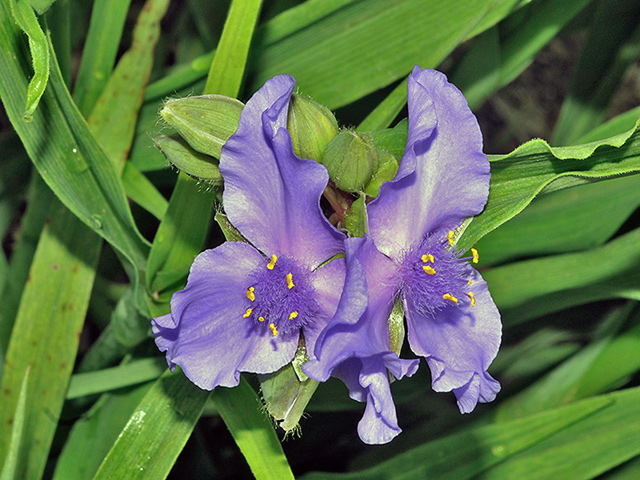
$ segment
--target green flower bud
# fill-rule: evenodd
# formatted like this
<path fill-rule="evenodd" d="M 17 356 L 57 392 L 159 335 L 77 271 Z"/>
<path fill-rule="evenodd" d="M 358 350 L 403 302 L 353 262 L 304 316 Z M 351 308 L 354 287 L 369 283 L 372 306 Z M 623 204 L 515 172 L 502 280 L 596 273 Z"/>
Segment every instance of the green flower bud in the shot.
<path fill-rule="evenodd" d="M 332 112 L 326 107 L 309 98 L 293 93 L 289 106 L 287 128 L 292 138 L 294 154 L 302 158 L 311 159 L 320 162 L 326 146 L 339 132 L 338 124 Z"/>
<path fill-rule="evenodd" d="M 358 133 L 351 131 L 343 131 L 334 138 L 327 146 L 321 161 L 327 168 L 330 178 L 340 190 L 347 192 L 355 192 L 362 191 L 369 182 L 380 163 L 381 152 L 376 149 L 370 134 L 366 133 Z"/>
<path fill-rule="evenodd" d="M 195 151 L 218 158 L 220 157 L 221 148 L 232 134 L 237 130 L 238 124 L 243 106 L 242 102 L 232 98 L 220 95 L 205 95 L 169 100 L 160 111 L 161 117 L 183 137 Z"/>
<path fill-rule="evenodd" d="M 177 136 L 160 136 L 153 139 L 156 146 L 160 150 L 170 163 L 180 170 L 193 177 L 212 184 L 222 184 L 222 177 L 218 169 L 218 161 L 213 157 L 198 152 L 191 148 L 185 140 Z"/>

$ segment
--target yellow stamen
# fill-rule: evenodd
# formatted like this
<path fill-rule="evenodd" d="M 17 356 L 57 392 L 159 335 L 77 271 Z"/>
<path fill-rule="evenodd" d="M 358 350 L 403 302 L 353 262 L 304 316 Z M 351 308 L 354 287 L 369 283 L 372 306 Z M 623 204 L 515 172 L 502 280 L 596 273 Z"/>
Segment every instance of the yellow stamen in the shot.
<path fill-rule="evenodd" d="M 474 296 L 472 292 L 468 292 L 467 294 L 471 300 L 471 306 L 473 307 L 475 305 L 476 301 Z"/>
<path fill-rule="evenodd" d="M 243 313 L 243 318 L 248 318 L 251 314 L 253 310 L 252 308 L 248 308 L 244 314 Z"/>
<path fill-rule="evenodd" d="M 453 302 L 457 304 L 458 303 L 458 299 L 450 294 L 448 293 L 447 293 L 443 295 L 443 299 L 452 301 Z"/>
<path fill-rule="evenodd" d="M 429 275 L 434 275 L 436 274 L 436 270 L 430 266 L 428 265 L 426 265 L 422 267 L 426 274 L 427 273 Z"/>
<path fill-rule="evenodd" d="M 275 337 L 278 335 L 277 329 L 275 325 L 276 324 L 271 323 L 269 326 L 269 327 L 272 332 L 272 336 Z"/>
<path fill-rule="evenodd" d="M 434 256 L 431 254 L 423 254 L 421 258 L 424 263 L 425 263 L 429 262 L 434 263 Z"/>
<path fill-rule="evenodd" d="M 299 313 L 298 311 L 292 311 L 289 316 L 289 320 L 292 320 L 298 317 Z"/>
<path fill-rule="evenodd" d="M 258 320 L 261 322 L 264 322 L 265 320 L 266 319 L 262 316 L 259 316 Z"/>
<path fill-rule="evenodd" d="M 254 292 L 255 288 L 252 286 L 247 290 L 246 295 L 249 300 L 253 302 L 255 300 L 255 296 Z"/>
<path fill-rule="evenodd" d="M 271 259 L 267 266 L 267 267 L 269 270 L 273 270 L 275 265 L 277 261 L 277 257 L 274 253 L 271 257 Z"/>
<path fill-rule="evenodd" d="M 294 284 L 292 278 L 292 273 L 288 273 L 286 276 L 288 289 L 292 289 L 294 286 Z"/>
<path fill-rule="evenodd" d="M 479 262 L 479 253 L 477 249 L 473 248 L 471 248 L 472 257 L 472 261 L 475 265 L 476 264 Z"/>
<path fill-rule="evenodd" d="M 473 283 L 472 280 L 469 280 L 468 283 L 468 285 L 471 285 Z"/>
<path fill-rule="evenodd" d="M 454 231 L 450 230 L 447 235 L 447 239 L 449 244 L 452 246 L 454 245 L 453 234 L 454 236 Z"/>

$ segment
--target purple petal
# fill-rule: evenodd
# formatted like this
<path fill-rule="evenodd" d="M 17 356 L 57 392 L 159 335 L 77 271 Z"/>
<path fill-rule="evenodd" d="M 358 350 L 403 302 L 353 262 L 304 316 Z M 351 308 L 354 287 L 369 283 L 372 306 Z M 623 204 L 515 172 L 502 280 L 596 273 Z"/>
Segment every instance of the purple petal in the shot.
<path fill-rule="evenodd" d="M 433 317 L 421 316 L 416 313 L 411 298 L 405 298 L 405 309 L 408 322 L 408 338 L 410 346 L 415 354 L 426 357 L 432 376 L 432 386 L 435 391 L 442 392 L 454 391 L 458 400 L 458 405 L 462 413 L 472 412 L 478 402 L 488 402 L 493 400 L 501 387 L 486 371 L 497 354 L 501 339 L 501 328 L 500 315 L 487 289 L 487 285 L 478 272 L 470 268 L 472 283 L 469 290 L 474 294 L 476 304 L 472 307 L 469 301 L 437 311 Z"/>
<path fill-rule="evenodd" d="M 336 230 L 325 218 L 320 207 L 320 198 L 329 179 L 325 167 L 314 161 L 298 158 L 293 152 L 292 142 L 286 128 L 288 108 L 295 81 L 290 75 L 279 75 L 268 81 L 247 103 L 241 115 L 238 129 L 222 148 L 220 167 L 225 183 L 223 198 L 224 207 L 230 221 L 253 245 L 268 256 L 274 253 L 290 255 L 299 262 L 313 268 L 342 250 L 344 235 Z"/>
<path fill-rule="evenodd" d="M 358 424 L 358 433 L 362 441 L 368 444 L 381 444 L 388 443 L 402 431 L 398 425 L 396 411 L 390 389 L 388 373 L 383 359 L 376 357 L 369 357 L 363 359 L 351 358 L 341 364 L 334 372 L 334 376 L 341 379 L 348 386 L 350 398 L 362 402 L 366 402 L 365 411 L 362 418 Z"/>
<path fill-rule="evenodd" d="M 232 387 L 238 384 L 241 371 L 260 373 L 272 373 L 293 359 L 298 343 L 298 334 L 283 335 L 273 338 L 266 329 L 255 328 L 255 322 L 243 317 L 248 301 L 246 294 L 249 276 L 257 268 L 264 266 L 265 260 L 257 250 L 246 243 L 227 242 L 217 248 L 205 251 L 197 256 L 191 268 L 186 288 L 173 294 L 171 302 L 171 313 L 154 319 L 152 325 L 157 346 L 167 353 L 167 360 L 171 368 L 178 364 L 190 380 L 201 388 L 210 390 L 218 386 Z"/>
<path fill-rule="evenodd" d="M 331 375 L 341 378 L 349 389 L 351 398 L 367 402 L 365 413 L 358 426 L 359 435 L 364 442 L 371 444 L 387 443 L 401 432 L 397 422 L 395 407 L 389 387 L 388 369 L 397 379 L 413 375 L 418 367 L 418 360 L 403 360 L 390 350 L 389 342 L 388 317 L 398 290 L 397 265 L 378 251 L 370 238 L 352 238 L 345 241 L 347 264 L 345 286 L 335 315 L 319 337 L 314 350 L 316 357 L 302 366 L 306 374 L 319 381 L 325 381 Z"/>
<path fill-rule="evenodd" d="M 346 263 L 344 258 L 338 258 L 315 271 L 311 277 L 311 281 L 315 290 L 314 296 L 319 308 L 313 322 L 304 326 L 303 331 L 308 355 L 313 356 L 313 354 L 318 336 L 326 326 L 330 320 L 336 313 L 344 285 L 346 272 Z"/>
<path fill-rule="evenodd" d="M 335 315 L 319 337 L 314 350 L 315 358 L 303 366 L 303 370 L 311 377 L 320 381 L 326 381 L 335 367 L 343 361 L 351 357 L 363 358 L 383 354 L 390 351 L 389 340 L 388 320 L 398 288 L 395 272 L 396 264 L 378 252 L 370 238 L 365 239 L 356 237 L 345 240 L 347 270 L 343 293 Z"/>
<path fill-rule="evenodd" d="M 380 250 L 393 258 L 398 258 L 401 252 L 422 239 L 425 234 L 444 228 L 454 230 L 465 218 L 481 213 L 488 196 L 490 173 L 488 160 L 482 151 L 482 136 L 476 120 L 461 92 L 446 80 L 445 75 L 434 70 L 421 70 L 416 66 L 408 81 L 409 130 L 407 144 L 399 170 L 395 179 L 382 185 L 378 198 L 371 203 L 368 208 L 370 232 Z"/>

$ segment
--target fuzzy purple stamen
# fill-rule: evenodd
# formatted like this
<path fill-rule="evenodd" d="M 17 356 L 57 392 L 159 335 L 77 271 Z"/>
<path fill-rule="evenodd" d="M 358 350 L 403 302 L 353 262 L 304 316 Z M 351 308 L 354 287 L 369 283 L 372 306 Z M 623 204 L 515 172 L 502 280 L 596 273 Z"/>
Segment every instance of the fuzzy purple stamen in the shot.
<path fill-rule="evenodd" d="M 437 311 L 453 305 L 467 305 L 473 300 L 469 295 L 470 288 L 468 283 L 469 273 L 469 267 L 465 258 L 461 258 L 461 252 L 456 251 L 454 246 L 449 245 L 446 231 L 441 231 L 427 235 L 419 245 L 407 251 L 402 261 L 402 267 L 400 272 L 403 282 L 402 291 L 405 296 L 415 307 L 420 315 L 431 316 Z"/>
<path fill-rule="evenodd" d="M 295 261 L 285 256 L 278 257 L 274 255 L 268 263 L 256 270 L 252 276 L 245 295 L 247 299 L 245 317 L 267 333 L 273 336 L 286 335 L 296 332 L 310 321 L 316 313 L 318 307 L 314 297 L 314 290 L 308 279 L 309 271 L 297 265 Z"/>

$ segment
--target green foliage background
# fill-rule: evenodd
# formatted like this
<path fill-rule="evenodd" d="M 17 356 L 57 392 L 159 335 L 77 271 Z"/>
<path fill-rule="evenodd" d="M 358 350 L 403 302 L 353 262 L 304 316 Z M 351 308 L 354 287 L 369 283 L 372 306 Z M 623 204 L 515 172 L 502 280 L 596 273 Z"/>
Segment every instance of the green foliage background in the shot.
<path fill-rule="evenodd" d="M 640 48 L 639 0 L 272 0 L 94 0 L 8 0 L 0 3 L 0 94 L 5 113 L 0 119 L 0 231 L 4 240 L 0 263 L 0 444 L 1 480 L 52 478 L 58 480 L 104 479 L 223 478 L 387 479 L 448 478 L 632 479 L 640 477 L 640 216 L 640 109 L 610 105 L 636 69 Z M 223 233 L 212 222 L 221 191 L 170 169 L 151 139 L 173 131 L 159 120 L 158 112 L 167 98 L 213 92 L 245 100 L 267 79 L 280 72 L 294 75 L 300 91 L 335 110 L 338 119 L 366 131 L 395 126 L 406 104 L 406 77 L 414 65 L 443 69 L 465 94 L 475 112 L 502 107 L 501 121 L 479 116 L 490 148 L 506 137 L 522 138 L 532 103 L 550 88 L 543 81 L 519 92 L 521 108 L 505 107 L 500 90 L 522 74 L 551 41 L 578 38 L 579 51 L 566 92 L 552 97 L 559 118 L 545 118 L 548 140 L 533 139 L 510 152 L 489 151 L 492 169 L 491 193 L 485 211 L 468 224 L 459 244 L 481 250 L 481 269 L 504 319 L 503 346 L 490 371 L 504 386 L 496 401 L 462 417 L 449 395 L 432 393 L 427 369 L 392 386 L 403 433 L 386 447 L 368 447 L 357 440 L 356 425 L 364 406 L 348 400 L 345 387 L 333 380 L 319 386 L 302 421 L 302 435 L 284 439 L 263 411 L 254 378 L 247 376 L 236 389 L 198 390 L 179 371 L 171 375 L 150 337 L 149 318 L 168 312 L 170 295 L 184 285 L 192 259 L 203 249 L 223 242 Z M 546 66 L 537 61 L 533 76 Z"/>

